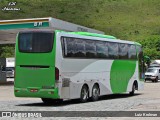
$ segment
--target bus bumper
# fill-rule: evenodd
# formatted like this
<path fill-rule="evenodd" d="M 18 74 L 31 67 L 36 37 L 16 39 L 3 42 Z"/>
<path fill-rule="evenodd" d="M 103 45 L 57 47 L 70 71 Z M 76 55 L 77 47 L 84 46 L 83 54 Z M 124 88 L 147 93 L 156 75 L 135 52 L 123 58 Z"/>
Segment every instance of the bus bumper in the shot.
<path fill-rule="evenodd" d="M 16 97 L 30 97 L 45 98 L 51 98 L 56 99 L 60 98 L 58 94 L 58 89 L 57 88 L 55 89 L 34 89 L 20 88 L 14 88 L 14 93 Z"/>

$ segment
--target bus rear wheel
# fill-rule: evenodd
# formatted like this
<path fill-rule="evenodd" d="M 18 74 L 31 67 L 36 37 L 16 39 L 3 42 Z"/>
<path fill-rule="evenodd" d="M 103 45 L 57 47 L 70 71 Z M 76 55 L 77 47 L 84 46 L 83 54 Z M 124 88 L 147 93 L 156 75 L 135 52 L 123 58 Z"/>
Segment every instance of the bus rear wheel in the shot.
<path fill-rule="evenodd" d="M 95 83 L 92 89 L 92 93 L 91 100 L 93 101 L 97 101 L 99 99 L 100 91 L 99 86 L 96 84 Z"/>
<path fill-rule="evenodd" d="M 89 97 L 89 90 L 87 86 L 88 85 L 83 85 L 82 90 L 81 88 L 80 101 L 84 103 L 85 101 L 86 103 Z"/>
<path fill-rule="evenodd" d="M 60 103 L 64 100 L 60 99 L 57 99 L 45 98 L 41 98 L 42 101 L 46 104 L 51 104 Z"/>

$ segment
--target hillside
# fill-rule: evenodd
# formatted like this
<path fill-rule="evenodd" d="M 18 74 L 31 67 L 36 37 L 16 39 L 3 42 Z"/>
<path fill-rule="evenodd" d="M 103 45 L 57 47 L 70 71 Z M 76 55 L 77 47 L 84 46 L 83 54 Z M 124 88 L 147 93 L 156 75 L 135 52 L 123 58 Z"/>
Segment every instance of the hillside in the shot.
<path fill-rule="evenodd" d="M 150 56 L 154 59 L 155 58 L 160 58 L 160 52 L 159 54 L 160 46 L 160 8 L 160 0 L 13 0 L 18 3 L 12 7 L 20 8 L 20 11 L 0 11 L 0 20 L 8 19 L 29 18 L 45 17 L 49 17 L 49 16 L 67 21 L 85 26 L 103 31 L 107 34 L 115 36 L 118 38 L 128 40 L 137 41 L 143 44 L 145 50 L 145 54 Z M 11 7 L 8 4 L 10 0 L 1 0 L 0 5 L 0 9 L 2 9 L 6 6 Z"/>

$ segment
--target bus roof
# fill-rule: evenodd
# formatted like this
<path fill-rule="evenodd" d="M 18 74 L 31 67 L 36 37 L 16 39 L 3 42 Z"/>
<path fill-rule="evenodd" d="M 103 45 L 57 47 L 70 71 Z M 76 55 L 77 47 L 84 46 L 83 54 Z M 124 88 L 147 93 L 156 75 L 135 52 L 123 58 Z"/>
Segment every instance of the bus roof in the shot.
<path fill-rule="evenodd" d="M 116 37 L 108 35 L 99 34 L 95 33 L 83 32 L 70 32 L 72 33 L 86 36 L 90 36 L 103 38 L 116 39 Z"/>
<path fill-rule="evenodd" d="M 116 37 L 108 35 L 99 34 L 95 33 L 83 32 L 68 32 L 60 30 L 56 30 L 56 32 L 66 33 L 78 35 L 88 36 L 95 37 L 104 38 L 113 39 L 117 42 L 121 42 L 124 43 L 124 41 L 129 44 L 132 44 L 142 46 L 140 43 L 132 41 L 117 39 Z"/>
<path fill-rule="evenodd" d="M 135 44 L 135 45 L 143 46 L 139 43 L 138 42 L 134 42 L 135 41 L 121 40 L 121 39 L 117 39 L 116 37 L 113 36 L 110 36 L 110 35 L 97 34 L 97 33 L 89 33 L 89 32 L 67 32 L 67 31 L 63 31 L 63 30 L 55 30 L 55 32 L 60 32 L 60 33 L 69 33 L 69 34 L 75 34 L 75 35 L 91 36 L 91 37 L 108 38 L 108 39 L 113 39 L 116 40 L 117 42 L 121 42 L 124 43 L 124 41 L 130 44 Z M 42 31 L 42 30 L 39 30 L 39 31 Z M 24 32 L 24 31 L 23 32 Z M 25 31 L 26 32 L 26 31 Z M 47 32 L 47 31 L 46 31 Z M 122 41 L 123 41 L 123 42 Z"/>

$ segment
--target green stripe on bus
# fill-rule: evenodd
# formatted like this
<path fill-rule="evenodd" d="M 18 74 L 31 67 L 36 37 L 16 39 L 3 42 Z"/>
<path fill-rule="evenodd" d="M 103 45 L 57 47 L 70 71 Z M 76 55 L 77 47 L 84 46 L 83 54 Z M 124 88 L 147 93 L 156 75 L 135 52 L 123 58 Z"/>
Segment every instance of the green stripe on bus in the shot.
<path fill-rule="evenodd" d="M 112 64 L 110 75 L 110 80 L 111 88 L 113 93 L 117 93 L 126 92 L 127 90 L 127 88 L 129 81 L 133 75 L 135 71 L 136 65 L 136 61 L 132 60 L 128 61 L 130 60 L 114 60 Z"/>

